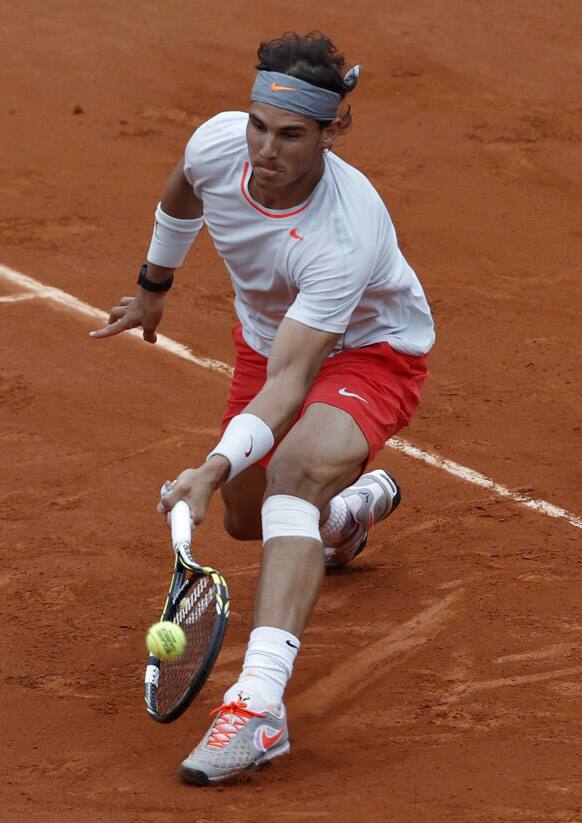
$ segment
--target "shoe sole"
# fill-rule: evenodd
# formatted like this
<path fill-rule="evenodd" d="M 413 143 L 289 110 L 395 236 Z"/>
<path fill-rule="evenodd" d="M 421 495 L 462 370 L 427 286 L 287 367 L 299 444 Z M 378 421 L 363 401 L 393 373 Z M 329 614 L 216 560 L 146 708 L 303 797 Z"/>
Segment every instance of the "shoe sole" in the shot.
<path fill-rule="evenodd" d="M 276 757 L 289 753 L 290 749 L 290 745 L 288 741 L 283 746 L 275 747 L 261 755 L 254 763 L 249 766 L 233 770 L 223 775 L 215 777 L 210 777 L 203 771 L 196 769 L 191 769 L 183 765 L 180 768 L 178 773 L 181 780 L 189 784 L 203 787 L 213 785 L 243 772 L 252 772 Z"/>
<path fill-rule="evenodd" d="M 379 469 L 369 473 L 373 476 L 375 480 L 386 488 L 387 484 L 387 494 L 392 498 L 390 506 L 384 515 L 376 522 L 380 522 L 394 512 L 401 502 L 401 490 L 399 485 L 395 478 L 390 473 L 383 469 Z M 396 491 L 393 497 L 392 497 L 392 486 Z"/>
<path fill-rule="evenodd" d="M 387 478 L 394 486 L 396 490 L 396 493 L 393 498 L 389 509 L 381 520 L 382 520 L 391 515 L 401 502 L 401 490 L 399 485 L 395 478 L 388 472 L 382 469 L 383 470 L 377 470 L 378 474 L 383 475 L 385 482 Z M 366 532 L 364 539 L 356 551 L 352 560 L 363 552 L 367 544 L 368 533 Z M 376 482 L 381 482 L 376 476 L 375 475 Z"/>

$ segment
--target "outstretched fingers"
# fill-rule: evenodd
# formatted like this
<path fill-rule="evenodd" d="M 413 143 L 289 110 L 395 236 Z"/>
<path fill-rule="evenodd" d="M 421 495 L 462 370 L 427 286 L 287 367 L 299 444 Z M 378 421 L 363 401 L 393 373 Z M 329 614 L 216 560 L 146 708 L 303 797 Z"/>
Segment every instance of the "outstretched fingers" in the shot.
<path fill-rule="evenodd" d="M 130 320 L 124 312 L 125 315 L 116 320 L 113 311 L 110 315 L 109 322 L 105 327 L 90 332 L 90 336 L 94 338 L 103 338 L 115 335 L 132 328 L 139 324 Z"/>
<path fill-rule="evenodd" d="M 152 317 L 134 304 L 135 298 L 130 296 L 125 296 L 120 299 L 119 304 L 111 309 L 106 327 L 90 332 L 90 336 L 96 338 L 103 338 L 113 336 L 125 331 L 141 326 L 143 330 L 143 339 L 150 343 L 156 343 L 157 337 L 155 330 L 159 317 Z"/>

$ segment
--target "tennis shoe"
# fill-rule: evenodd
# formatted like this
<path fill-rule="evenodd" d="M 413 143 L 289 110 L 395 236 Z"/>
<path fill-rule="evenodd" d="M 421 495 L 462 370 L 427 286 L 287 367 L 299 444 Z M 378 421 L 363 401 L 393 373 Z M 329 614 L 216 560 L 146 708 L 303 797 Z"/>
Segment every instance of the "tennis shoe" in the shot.
<path fill-rule="evenodd" d="M 200 786 L 212 785 L 240 772 L 253 770 L 275 757 L 288 753 L 290 749 L 285 708 L 282 704 L 278 713 L 273 706 L 258 712 L 250 708 L 251 700 L 239 691 L 238 699 L 224 704 L 211 712 L 215 717 L 207 733 L 200 743 L 182 763 L 178 774 L 186 782 Z"/>
<path fill-rule="evenodd" d="M 351 532 L 337 547 L 324 546 L 325 565 L 331 568 L 345 566 L 363 551 L 366 546 L 369 528 L 389 516 L 399 505 L 401 498 L 400 488 L 394 477 L 385 470 L 379 469 L 364 474 L 351 486 L 339 494 L 345 501 L 352 517 L 350 524 Z"/>

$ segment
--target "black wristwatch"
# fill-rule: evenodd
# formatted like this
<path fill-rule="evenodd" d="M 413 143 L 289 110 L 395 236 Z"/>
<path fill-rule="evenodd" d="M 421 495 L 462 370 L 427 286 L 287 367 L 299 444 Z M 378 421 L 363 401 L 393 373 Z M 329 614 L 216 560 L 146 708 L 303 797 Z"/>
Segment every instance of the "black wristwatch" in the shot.
<path fill-rule="evenodd" d="M 174 276 L 172 275 L 164 281 L 159 283 L 149 280 L 146 275 L 147 273 L 147 263 L 144 263 L 140 269 L 137 284 L 147 291 L 158 293 L 169 291 L 173 284 Z"/>

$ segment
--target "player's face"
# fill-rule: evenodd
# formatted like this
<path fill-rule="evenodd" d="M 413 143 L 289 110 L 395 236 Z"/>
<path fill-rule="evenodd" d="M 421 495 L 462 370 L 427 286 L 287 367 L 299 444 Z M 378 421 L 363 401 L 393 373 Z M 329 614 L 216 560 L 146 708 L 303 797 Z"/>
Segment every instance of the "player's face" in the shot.
<path fill-rule="evenodd" d="M 267 104 L 253 103 L 250 109 L 246 135 L 250 159 L 256 184 L 261 189 L 275 193 L 294 187 L 301 186 L 304 181 L 307 188 L 312 180 L 317 181 L 322 172 L 321 155 L 323 149 L 331 146 L 337 127 L 333 126 L 322 130 L 314 120 Z"/>

